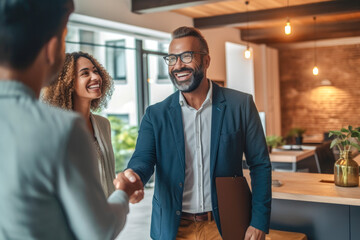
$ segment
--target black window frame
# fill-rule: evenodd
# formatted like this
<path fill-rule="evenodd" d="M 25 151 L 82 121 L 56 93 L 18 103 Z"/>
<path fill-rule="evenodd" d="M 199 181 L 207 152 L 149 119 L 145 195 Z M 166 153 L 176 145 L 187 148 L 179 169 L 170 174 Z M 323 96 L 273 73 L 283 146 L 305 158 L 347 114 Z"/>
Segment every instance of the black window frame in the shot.
<path fill-rule="evenodd" d="M 158 68 L 157 66 L 158 72 L 157 77 L 158 83 L 168 83 L 169 79 L 167 66 L 165 62 L 164 61 L 163 56 L 158 56 Z M 164 43 L 159 42 L 158 45 L 158 51 L 166 53 L 167 51 L 167 50 Z"/>

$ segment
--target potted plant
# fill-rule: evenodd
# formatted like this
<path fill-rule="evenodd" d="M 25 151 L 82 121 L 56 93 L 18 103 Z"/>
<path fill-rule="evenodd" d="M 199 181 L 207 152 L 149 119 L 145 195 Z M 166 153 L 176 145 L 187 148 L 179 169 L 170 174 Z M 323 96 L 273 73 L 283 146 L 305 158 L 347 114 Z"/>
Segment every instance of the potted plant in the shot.
<path fill-rule="evenodd" d="M 359 185 L 359 167 L 357 163 L 352 158 L 351 151 L 352 147 L 357 148 L 360 152 L 360 144 L 359 146 L 360 138 L 360 127 L 353 129 L 352 125 L 347 128 L 343 128 L 337 131 L 330 131 L 329 137 L 333 136 L 336 137 L 332 141 L 330 147 L 332 149 L 335 145 L 339 150 L 340 154 L 340 158 L 335 162 L 334 171 L 334 181 L 337 186 L 350 187 L 354 187 Z"/>
<path fill-rule="evenodd" d="M 283 145 L 284 143 L 283 138 L 280 136 L 273 135 L 271 136 L 266 136 L 266 145 L 267 143 L 269 153 L 273 152 L 272 151 L 272 148 L 275 148 Z"/>
<path fill-rule="evenodd" d="M 298 127 L 294 127 L 296 128 L 291 128 L 288 134 L 289 137 L 293 137 L 295 138 L 295 142 L 297 145 L 301 145 L 303 140 L 303 135 L 306 131 L 306 129 Z"/>

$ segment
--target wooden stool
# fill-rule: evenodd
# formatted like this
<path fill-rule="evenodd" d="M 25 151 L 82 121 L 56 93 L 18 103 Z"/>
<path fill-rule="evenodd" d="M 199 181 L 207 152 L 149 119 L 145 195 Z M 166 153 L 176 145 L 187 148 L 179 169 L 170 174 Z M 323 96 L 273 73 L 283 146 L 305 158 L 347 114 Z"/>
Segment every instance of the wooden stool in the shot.
<path fill-rule="evenodd" d="M 307 240 L 307 236 L 306 235 L 302 233 L 292 232 L 282 231 L 269 229 L 269 234 L 266 234 L 266 240 Z"/>

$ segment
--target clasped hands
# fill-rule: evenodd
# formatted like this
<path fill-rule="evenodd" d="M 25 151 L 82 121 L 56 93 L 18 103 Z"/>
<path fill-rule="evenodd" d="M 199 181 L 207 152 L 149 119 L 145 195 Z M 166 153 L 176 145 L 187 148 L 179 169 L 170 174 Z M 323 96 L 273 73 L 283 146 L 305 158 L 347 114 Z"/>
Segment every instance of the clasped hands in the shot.
<path fill-rule="evenodd" d="M 116 177 L 113 181 L 114 187 L 115 185 L 116 190 L 122 190 L 127 194 L 129 198 L 129 202 L 134 204 L 140 202 L 144 197 L 144 189 L 143 184 L 139 176 L 133 170 L 129 169 L 128 169 L 123 172 L 118 173 Z"/>

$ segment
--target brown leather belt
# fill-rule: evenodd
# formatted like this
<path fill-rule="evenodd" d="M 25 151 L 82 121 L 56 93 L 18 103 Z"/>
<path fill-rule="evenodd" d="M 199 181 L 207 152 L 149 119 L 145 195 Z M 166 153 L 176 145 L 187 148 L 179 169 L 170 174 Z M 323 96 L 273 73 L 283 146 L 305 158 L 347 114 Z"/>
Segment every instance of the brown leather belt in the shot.
<path fill-rule="evenodd" d="M 183 212 L 182 211 L 181 218 L 183 219 L 190 220 L 195 222 L 212 221 L 213 219 L 212 212 L 210 211 L 208 212 L 198 213 L 194 214 Z"/>

